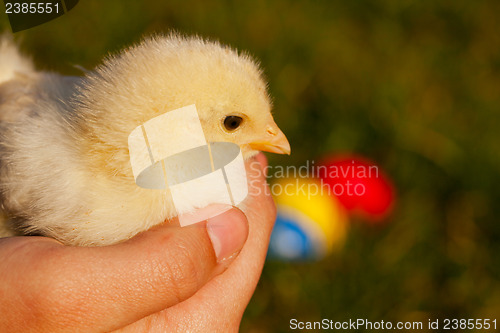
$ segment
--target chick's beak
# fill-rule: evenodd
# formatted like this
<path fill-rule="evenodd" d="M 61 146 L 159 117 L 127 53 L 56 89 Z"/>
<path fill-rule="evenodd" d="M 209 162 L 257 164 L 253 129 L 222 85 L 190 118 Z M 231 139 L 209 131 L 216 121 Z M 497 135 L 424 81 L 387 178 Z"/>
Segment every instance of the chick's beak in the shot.
<path fill-rule="evenodd" d="M 273 153 L 281 154 L 285 154 L 289 155 L 291 151 L 290 145 L 286 137 L 282 131 L 274 124 L 267 127 L 265 136 L 265 140 L 252 142 L 250 143 L 250 147 L 255 150 L 265 151 Z"/>

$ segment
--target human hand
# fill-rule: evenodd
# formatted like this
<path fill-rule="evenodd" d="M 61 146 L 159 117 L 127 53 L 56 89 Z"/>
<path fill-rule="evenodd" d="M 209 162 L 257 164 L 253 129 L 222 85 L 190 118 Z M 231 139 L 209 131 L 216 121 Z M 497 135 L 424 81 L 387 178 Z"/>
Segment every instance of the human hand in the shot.
<path fill-rule="evenodd" d="M 268 193 L 261 167 L 256 168 L 247 166 L 247 172 L 252 181 L 245 215 L 236 208 L 205 222 L 213 232 L 210 237 L 203 223 L 183 228 L 174 228 L 163 225 L 143 233 L 124 243 L 106 247 L 84 248 L 63 246 L 54 240 L 42 237 L 17 237 L 0 239 L 0 313 L 0 331 L 15 332 L 43 331 L 58 332 L 96 332 L 118 330 L 125 332 L 205 331 L 220 332 L 237 331 L 244 310 L 250 299 L 257 284 L 264 262 L 275 213 L 274 203 Z M 216 238 L 215 234 L 219 234 L 217 257 L 211 240 Z M 266 166 L 265 157 L 260 153 L 255 160 Z"/>

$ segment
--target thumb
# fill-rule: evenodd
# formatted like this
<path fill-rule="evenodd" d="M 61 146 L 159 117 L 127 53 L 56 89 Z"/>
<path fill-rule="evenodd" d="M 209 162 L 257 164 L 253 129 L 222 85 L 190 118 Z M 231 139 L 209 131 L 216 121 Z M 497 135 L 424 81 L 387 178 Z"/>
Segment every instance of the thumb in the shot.
<path fill-rule="evenodd" d="M 216 216 L 196 225 L 180 228 L 164 225 L 145 232 L 126 242 L 112 246 L 92 248 L 63 247 L 52 253 L 52 258 L 44 268 L 46 278 L 38 281 L 43 289 L 49 291 L 41 299 L 37 299 L 38 305 L 48 305 L 51 310 L 45 314 L 51 317 L 48 321 L 55 325 L 50 331 L 67 330 L 73 325 L 81 329 L 82 323 L 95 331 L 107 331 L 123 327 L 144 317 L 174 305 L 190 297 L 214 276 L 224 271 L 242 247 L 248 235 L 248 223 L 245 215 L 239 209 L 231 209 L 223 214 Z"/>

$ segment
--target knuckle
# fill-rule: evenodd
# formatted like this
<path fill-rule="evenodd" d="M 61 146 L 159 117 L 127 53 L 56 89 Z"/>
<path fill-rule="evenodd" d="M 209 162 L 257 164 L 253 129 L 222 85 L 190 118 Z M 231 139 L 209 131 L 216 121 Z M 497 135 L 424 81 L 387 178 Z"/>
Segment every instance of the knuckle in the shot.
<path fill-rule="evenodd" d="M 208 277 L 208 271 L 203 263 L 210 259 L 204 257 L 203 252 L 193 244 L 186 244 L 186 242 L 172 239 L 163 257 L 166 259 L 157 265 L 162 282 L 160 288 L 167 291 L 176 302 L 180 302 L 188 298 L 193 295 Z"/>
<path fill-rule="evenodd" d="M 25 284 L 26 288 L 23 294 L 23 302 L 30 310 L 31 316 L 36 322 L 37 327 L 44 327 L 54 329 L 63 325 L 69 327 L 75 320 L 76 315 L 78 311 L 72 311 L 75 307 L 75 299 L 76 295 L 72 292 L 73 289 L 58 265 L 54 258 L 59 255 L 56 253 L 49 253 L 33 265 L 30 276 L 31 283 Z"/>

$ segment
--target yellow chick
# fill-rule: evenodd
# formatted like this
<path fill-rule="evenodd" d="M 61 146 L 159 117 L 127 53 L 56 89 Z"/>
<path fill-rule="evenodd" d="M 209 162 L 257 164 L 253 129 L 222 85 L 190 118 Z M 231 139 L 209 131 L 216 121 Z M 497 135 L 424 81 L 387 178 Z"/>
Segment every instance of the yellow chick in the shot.
<path fill-rule="evenodd" d="M 136 127 L 153 118 L 166 112 L 195 104 L 208 142 L 226 141 L 239 144 L 245 159 L 255 155 L 258 150 L 290 154 L 289 142 L 273 120 L 267 89 L 260 70 L 251 58 L 217 42 L 172 34 L 167 36 L 155 36 L 106 59 L 102 65 L 80 78 L 35 71 L 31 62 L 20 54 L 12 43 L 5 37 L 0 42 L 0 185 L 1 201 L 4 217 L 0 223 L 0 236 L 8 236 L 16 233 L 45 235 L 73 245 L 108 245 L 127 239 L 153 226 L 175 217 L 175 210 L 168 191 L 143 189 L 135 184 L 129 157 L 128 136 Z"/>

